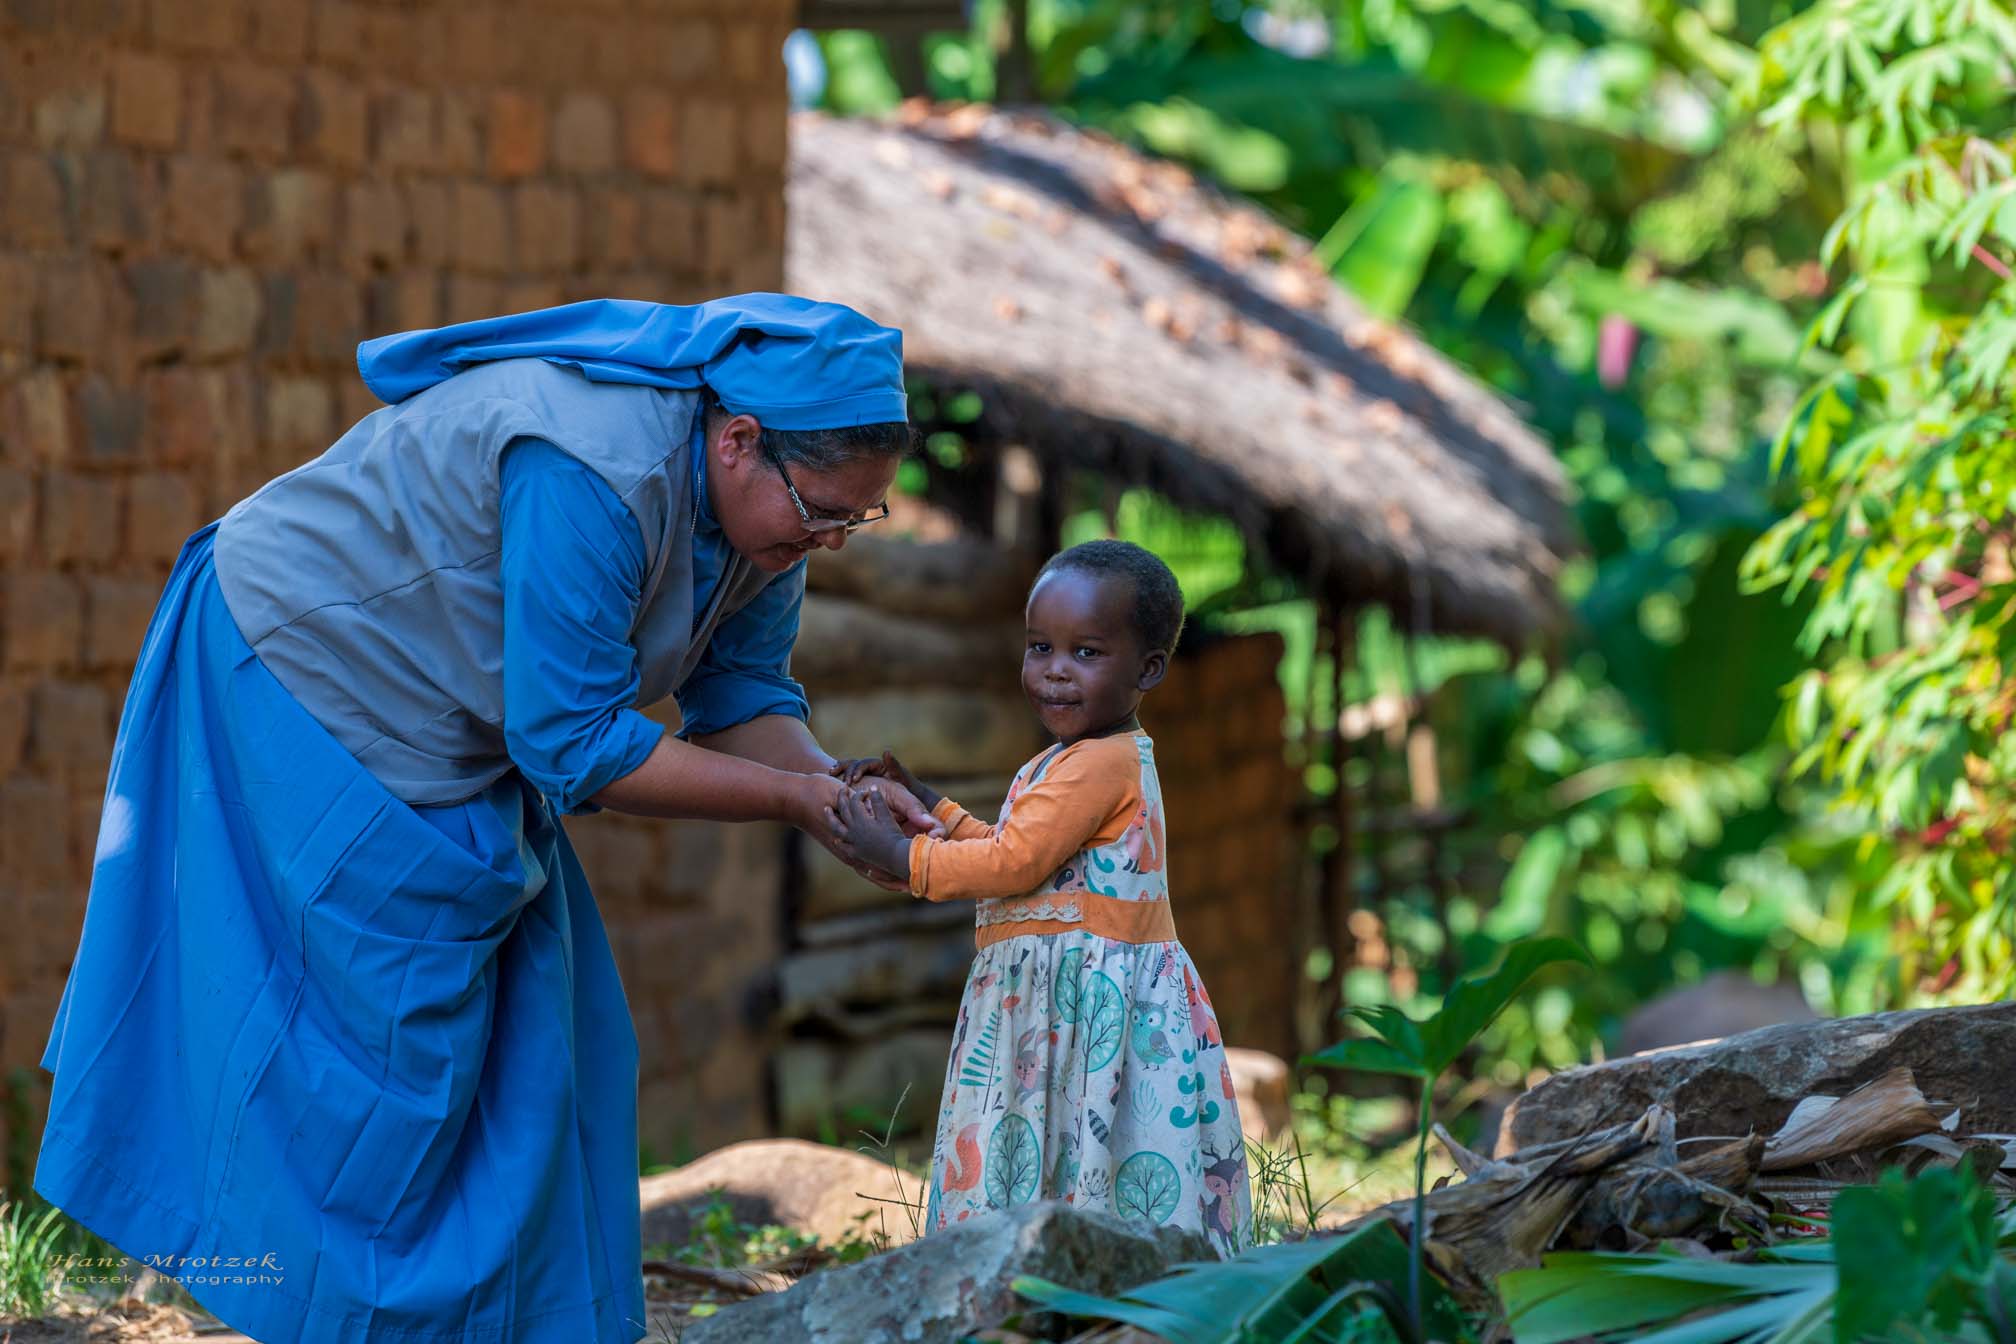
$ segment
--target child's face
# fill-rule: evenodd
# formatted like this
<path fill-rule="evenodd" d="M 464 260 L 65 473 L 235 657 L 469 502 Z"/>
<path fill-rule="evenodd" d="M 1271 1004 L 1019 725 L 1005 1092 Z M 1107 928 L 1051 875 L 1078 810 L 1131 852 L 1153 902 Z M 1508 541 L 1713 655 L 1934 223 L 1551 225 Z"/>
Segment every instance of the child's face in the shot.
<path fill-rule="evenodd" d="M 1143 693 L 1159 682 L 1167 666 L 1164 652 L 1143 652 L 1131 621 L 1134 598 L 1130 580 L 1061 569 L 1043 577 L 1032 592 L 1026 610 L 1027 635 L 1023 667 L 1023 688 L 1045 728 L 1065 744 L 1112 729 L 1135 714 Z"/>

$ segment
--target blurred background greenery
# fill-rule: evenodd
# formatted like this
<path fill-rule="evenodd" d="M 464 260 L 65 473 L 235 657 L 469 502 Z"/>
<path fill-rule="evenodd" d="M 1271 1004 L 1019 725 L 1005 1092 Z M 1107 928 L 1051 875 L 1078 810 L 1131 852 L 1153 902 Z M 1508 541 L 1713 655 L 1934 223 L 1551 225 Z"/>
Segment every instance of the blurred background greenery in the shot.
<path fill-rule="evenodd" d="M 1925 409 L 1964 345 L 2003 362 L 1975 373 L 1973 410 L 1991 415 L 2016 335 L 2005 259 L 2016 236 L 2007 159 L 1991 163 L 1936 219 L 1877 218 L 1843 246 L 1828 229 L 1885 171 L 2007 129 L 2008 12 L 1987 0 L 1710 0 L 1272 0 L 978 0 L 968 30 L 900 44 L 860 31 L 794 37 L 799 98 L 845 114 L 884 111 L 905 96 L 1029 102 L 1189 164 L 1315 240 L 1323 263 L 1374 312 L 1403 320 L 1511 400 L 1555 446 L 1573 481 L 1586 550 L 1566 578 L 1574 628 L 1548 659 L 1405 630 L 1382 611 L 1366 614 L 1343 683 L 1346 704 L 1425 696 L 1442 746 L 1444 827 L 1434 836 L 1367 836 L 1348 851 L 1364 921 L 1348 999 L 1419 1007 L 1509 939 L 1542 932 L 1571 936 L 1596 954 L 1598 972 L 1545 984 L 1492 1028 L 1471 1080 L 1516 1088 L 1532 1069 L 1600 1056 L 1636 1004 L 1722 968 L 1796 985 L 1816 1012 L 1835 1014 L 2011 992 L 2010 893 L 1998 856 L 2001 618 L 1988 601 L 2010 578 L 1987 563 L 2016 478 L 1927 485 L 1911 535 L 1870 520 L 1927 453 L 2006 452 L 2006 420 L 1955 428 L 1955 405 Z M 1283 632 L 1291 713 L 1330 715 L 1312 612 L 1287 581 L 1251 570 L 1235 533 L 1134 495 L 1082 514 L 1070 539 L 1114 529 L 1169 556 L 1205 624 Z M 1372 790 L 1393 764 L 1374 737 L 1340 763 L 1307 762 L 1310 791 Z M 1855 472 L 1836 452 L 1880 405 L 1907 423 Z M 1946 625 L 1912 629 L 1908 613 L 1957 566 L 1972 604 L 1937 603 Z M 1939 637 L 1969 628 L 1976 661 L 1922 666 Z M 1968 207 L 1985 262 L 1939 242 Z M 1908 730 L 1884 722 L 1890 703 L 1920 688 Z M 1857 546 L 1858 584 L 1829 564 Z M 1844 763 L 1843 733 L 1876 747 Z M 1861 687 L 1858 708 L 1817 687 Z"/>

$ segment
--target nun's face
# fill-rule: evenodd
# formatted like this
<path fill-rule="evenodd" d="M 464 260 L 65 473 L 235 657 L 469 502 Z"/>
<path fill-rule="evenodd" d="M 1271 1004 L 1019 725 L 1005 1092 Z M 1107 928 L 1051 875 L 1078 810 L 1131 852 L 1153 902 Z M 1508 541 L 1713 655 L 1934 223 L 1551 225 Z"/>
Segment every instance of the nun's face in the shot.
<path fill-rule="evenodd" d="M 728 417 L 709 437 L 708 487 L 714 512 L 731 546 L 765 572 L 782 573 L 816 547 L 839 549 L 847 540 L 845 528 L 809 529 L 806 521 L 841 520 L 866 514 L 885 501 L 896 474 L 899 460 L 892 456 L 859 459 L 832 470 L 780 466 L 761 448 L 759 426 L 752 416 Z"/>

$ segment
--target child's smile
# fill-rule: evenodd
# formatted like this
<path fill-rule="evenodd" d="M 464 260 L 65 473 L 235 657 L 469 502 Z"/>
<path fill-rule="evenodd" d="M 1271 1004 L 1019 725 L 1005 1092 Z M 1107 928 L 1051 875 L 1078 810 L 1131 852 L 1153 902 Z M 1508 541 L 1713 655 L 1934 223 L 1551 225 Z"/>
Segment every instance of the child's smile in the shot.
<path fill-rule="evenodd" d="M 1022 678 L 1024 691 L 1045 728 L 1065 744 L 1123 728 L 1131 722 L 1144 692 L 1160 681 L 1167 660 L 1163 652 L 1143 652 L 1131 618 L 1134 596 L 1129 580 L 1062 568 L 1043 577 L 1031 594 L 1027 608 L 1027 635 Z"/>

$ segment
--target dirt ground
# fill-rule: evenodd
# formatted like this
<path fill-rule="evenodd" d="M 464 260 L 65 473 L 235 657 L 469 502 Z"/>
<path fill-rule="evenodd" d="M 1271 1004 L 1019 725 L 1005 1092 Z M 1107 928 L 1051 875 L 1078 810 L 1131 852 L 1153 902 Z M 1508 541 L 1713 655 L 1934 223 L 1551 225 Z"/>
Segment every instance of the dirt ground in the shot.
<path fill-rule="evenodd" d="M 71 1307 L 59 1313 L 26 1321 L 0 1322 L 0 1344 L 254 1344 L 247 1337 L 217 1323 L 172 1306 L 152 1304 L 107 1305 L 100 1308 Z"/>

